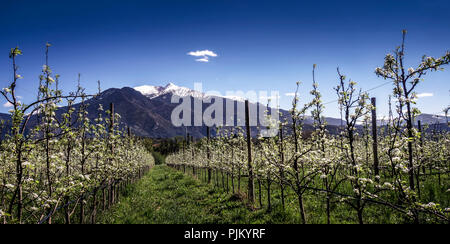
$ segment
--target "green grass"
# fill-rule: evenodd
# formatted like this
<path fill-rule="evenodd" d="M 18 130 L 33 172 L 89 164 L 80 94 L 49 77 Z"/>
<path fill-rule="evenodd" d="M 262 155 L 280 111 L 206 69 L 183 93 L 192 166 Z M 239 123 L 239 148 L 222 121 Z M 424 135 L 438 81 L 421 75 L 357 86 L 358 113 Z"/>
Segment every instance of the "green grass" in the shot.
<path fill-rule="evenodd" d="M 165 156 L 162 154 L 156 151 L 151 151 L 152 155 L 155 160 L 155 165 L 160 165 L 165 163 Z"/>
<path fill-rule="evenodd" d="M 103 223 L 126 224 L 197 224 L 242 223 L 293 223 L 296 219 L 289 219 L 288 214 L 275 210 L 268 214 L 265 210 L 257 210 L 251 209 L 239 195 L 224 192 L 189 176 L 163 165 L 157 165 L 146 176 L 137 183 L 128 187 L 120 201 L 115 206 L 100 217 L 99 221 Z"/>
<path fill-rule="evenodd" d="M 193 177 L 188 169 L 186 174 L 164 165 L 157 165 L 149 173 L 136 183 L 129 186 L 124 192 L 120 201 L 98 219 L 100 223 L 128 224 L 221 224 L 225 223 L 238 224 L 277 224 L 300 223 L 300 216 L 296 196 L 290 189 L 286 189 L 286 211 L 282 207 L 279 187 L 274 183 L 271 188 L 272 194 L 272 210 L 267 212 L 267 199 L 266 188 L 262 188 L 262 198 L 263 206 L 259 206 L 258 191 L 258 185 L 255 183 L 255 203 L 252 208 L 246 200 L 245 193 L 231 193 L 231 178 L 229 182 L 229 193 L 221 187 L 215 187 L 213 183 L 209 185 L 204 182 L 206 171 L 200 171 L 198 177 Z M 383 206 L 370 204 L 365 208 L 364 217 L 364 223 L 406 223 L 405 218 L 389 208 Z M 315 224 L 322 224 L 327 222 L 323 194 L 316 194 L 312 193 L 306 195 L 304 200 L 308 223 Z M 357 223 L 356 214 L 347 204 L 337 203 L 332 205 L 331 222 L 340 224 Z M 441 198 L 442 202 L 448 202 L 448 194 L 442 194 L 442 189 L 437 189 L 435 185 L 424 181 L 423 187 L 423 198 Z M 241 190 L 246 192 L 246 179 L 241 179 Z M 219 174 L 219 186 L 222 182 Z M 237 185 L 235 181 L 235 187 L 237 192 Z"/>

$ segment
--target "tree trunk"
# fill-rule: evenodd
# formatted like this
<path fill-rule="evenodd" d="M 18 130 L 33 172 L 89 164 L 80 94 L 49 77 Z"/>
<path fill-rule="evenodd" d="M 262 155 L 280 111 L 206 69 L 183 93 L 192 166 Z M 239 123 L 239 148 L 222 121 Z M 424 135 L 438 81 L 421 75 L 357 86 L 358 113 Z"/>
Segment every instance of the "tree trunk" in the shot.
<path fill-rule="evenodd" d="M 303 201 L 303 197 L 301 193 L 298 193 L 298 197 L 299 207 L 301 218 L 302 224 L 307 224 L 305 211 Z"/>

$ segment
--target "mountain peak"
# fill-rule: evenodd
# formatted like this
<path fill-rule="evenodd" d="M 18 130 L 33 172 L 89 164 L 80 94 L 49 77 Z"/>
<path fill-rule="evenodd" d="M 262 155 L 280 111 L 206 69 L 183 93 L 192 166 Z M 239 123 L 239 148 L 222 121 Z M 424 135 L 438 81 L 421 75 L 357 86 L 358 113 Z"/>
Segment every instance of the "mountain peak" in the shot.
<path fill-rule="evenodd" d="M 142 86 L 134 87 L 134 89 L 140 92 L 144 95 L 148 96 L 150 95 L 159 93 L 162 90 L 161 87 L 154 86 L 148 85 L 144 85 Z"/>
<path fill-rule="evenodd" d="M 133 88 L 142 94 L 147 97 L 151 99 L 164 95 L 169 94 L 176 95 L 180 97 L 184 97 L 188 96 L 196 98 L 204 98 L 210 96 L 202 92 L 198 91 L 185 87 L 178 86 L 171 82 L 170 82 L 164 86 L 160 86 L 144 85 Z M 245 102 L 245 98 L 240 97 L 236 96 L 218 96 L 224 98 L 241 102 Z"/>
<path fill-rule="evenodd" d="M 169 82 L 165 87 L 166 89 L 179 88 L 179 87 L 174 84 L 175 83 Z"/>
<path fill-rule="evenodd" d="M 182 97 L 186 96 L 201 97 L 203 93 L 184 87 L 180 87 L 171 82 L 164 86 L 158 86 L 146 85 L 135 87 L 133 88 L 138 91 L 142 94 L 146 96 L 151 99 L 158 97 L 162 95 L 169 94 L 169 93 L 175 95 Z"/>

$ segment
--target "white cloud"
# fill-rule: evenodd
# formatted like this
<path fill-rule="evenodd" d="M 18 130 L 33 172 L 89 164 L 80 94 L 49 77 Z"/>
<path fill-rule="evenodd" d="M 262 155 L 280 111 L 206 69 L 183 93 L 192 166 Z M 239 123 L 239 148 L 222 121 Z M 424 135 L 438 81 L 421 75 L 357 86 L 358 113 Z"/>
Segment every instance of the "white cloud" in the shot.
<path fill-rule="evenodd" d="M 213 57 L 217 57 L 217 54 L 212 51 L 208 50 L 200 50 L 202 51 L 198 50 L 200 51 L 192 51 L 188 53 L 188 55 L 198 57 L 203 57 L 201 56 L 205 57 L 208 56 Z"/>
<path fill-rule="evenodd" d="M 13 106 L 14 105 L 8 102 L 4 103 L 3 106 L 5 108 L 9 108 Z"/>
<path fill-rule="evenodd" d="M 431 97 L 435 95 L 432 93 L 418 93 L 416 96 L 419 98 L 426 97 Z"/>
<path fill-rule="evenodd" d="M 197 62 L 209 62 L 209 61 L 208 57 L 205 56 L 204 58 L 196 59 Z"/>
<path fill-rule="evenodd" d="M 295 93 L 285 93 L 285 96 L 292 97 L 296 96 L 295 95 Z"/>
<path fill-rule="evenodd" d="M 217 57 L 218 55 L 212 51 L 208 50 L 200 50 L 196 51 L 192 51 L 186 54 L 188 55 L 196 57 L 203 57 L 195 60 L 198 62 L 209 62 L 209 58 L 212 57 Z"/>

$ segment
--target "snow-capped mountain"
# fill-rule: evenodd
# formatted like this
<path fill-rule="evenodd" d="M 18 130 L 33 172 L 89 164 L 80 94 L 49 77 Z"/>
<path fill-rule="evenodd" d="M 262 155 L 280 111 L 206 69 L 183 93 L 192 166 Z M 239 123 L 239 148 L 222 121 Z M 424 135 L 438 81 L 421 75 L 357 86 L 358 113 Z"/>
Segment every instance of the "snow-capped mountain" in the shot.
<path fill-rule="evenodd" d="M 159 103 L 158 107 L 164 107 L 164 110 L 158 112 L 163 113 L 166 109 L 166 104 L 170 103 L 171 96 L 176 95 L 180 97 L 184 97 L 188 96 L 194 98 L 200 98 L 204 99 L 210 97 L 219 97 L 239 103 L 244 103 L 247 98 L 236 96 L 227 96 L 209 95 L 199 91 L 194 90 L 189 88 L 183 87 L 178 86 L 172 83 L 169 83 L 165 86 L 158 86 L 146 85 L 135 87 L 133 88 L 151 100 L 155 103 Z M 327 118 L 328 125 L 340 125 L 341 121 L 338 119 L 331 118 Z M 289 112 L 285 110 L 281 109 L 280 111 L 282 115 L 285 119 L 289 117 Z M 307 118 L 304 122 L 308 124 L 312 124 L 314 122 L 310 116 L 306 116 Z M 256 106 L 256 103 L 250 99 L 251 106 Z"/>
<path fill-rule="evenodd" d="M 204 98 L 213 97 L 212 95 L 208 95 L 202 92 L 194 90 L 189 88 L 183 87 L 178 86 L 172 83 L 169 83 L 165 86 L 158 86 L 146 85 L 135 87 L 133 88 L 138 91 L 145 96 L 151 99 L 165 95 L 169 94 L 172 95 L 176 95 L 180 97 L 184 97 L 189 96 L 195 98 Z M 245 102 L 245 98 L 240 97 L 236 96 L 218 96 L 224 98 L 233 100 L 241 102 Z"/>
<path fill-rule="evenodd" d="M 145 96 L 146 96 L 151 99 L 167 94 L 176 95 L 180 97 L 191 96 L 191 97 L 200 98 L 205 96 L 202 92 L 197 91 L 184 87 L 180 87 L 172 83 L 169 83 L 165 86 L 158 86 L 146 85 L 135 87 L 133 88 L 138 91 Z"/>

